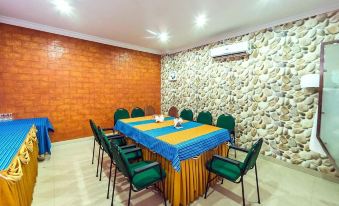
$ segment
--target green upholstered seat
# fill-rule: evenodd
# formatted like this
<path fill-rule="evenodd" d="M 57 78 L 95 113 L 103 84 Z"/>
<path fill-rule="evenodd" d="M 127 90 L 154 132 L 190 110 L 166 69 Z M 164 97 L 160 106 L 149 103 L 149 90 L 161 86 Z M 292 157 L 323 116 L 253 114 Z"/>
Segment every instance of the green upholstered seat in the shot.
<path fill-rule="evenodd" d="M 132 118 L 137 117 L 141 117 L 145 116 L 145 114 L 144 110 L 138 107 L 137 107 L 133 109 L 131 113 L 131 116 Z"/>
<path fill-rule="evenodd" d="M 123 146 L 127 144 L 125 139 L 123 138 L 118 138 L 110 140 L 111 143 L 119 146 Z"/>
<path fill-rule="evenodd" d="M 132 148 L 136 148 L 136 146 L 134 145 L 125 145 L 127 144 L 124 138 L 124 136 L 118 135 L 113 135 L 107 136 L 102 129 L 98 128 L 94 128 L 97 133 L 99 137 L 101 146 L 103 150 L 101 158 L 100 181 L 101 179 L 102 170 L 103 162 L 103 153 L 106 152 L 110 158 L 112 160 L 111 161 L 108 186 L 107 193 L 107 199 L 109 198 L 109 194 L 110 182 L 111 178 L 112 164 L 114 164 L 113 157 L 112 147 L 115 146 L 121 146 L 123 152 Z M 133 161 L 142 158 L 141 153 L 142 152 L 137 152 L 133 153 L 129 153 L 126 157 L 129 161 Z"/>
<path fill-rule="evenodd" d="M 115 174 L 114 179 L 114 186 L 116 179 L 116 173 L 117 169 L 126 177 L 127 177 L 130 183 L 130 187 L 128 205 L 130 205 L 131 192 L 132 190 L 136 192 L 146 188 L 158 182 L 162 183 L 163 192 L 163 196 L 166 206 L 166 202 L 164 192 L 164 181 L 166 174 L 159 163 L 154 161 L 141 161 L 134 163 L 130 163 L 127 156 L 131 153 L 140 152 L 142 157 L 142 152 L 140 148 L 135 148 L 123 151 L 121 148 L 116 145 L 112 145 L 112 155 L 116 164 Z M 115 189 L 113 187 L 112 200 L 113 204 L 114 192 Z"/>
<path fill-rule="evenodd" d="M 129 160 L 133 160 L 137 159 L 142 158 L 141 154 L 142 155 L 140 151 L 138 152 L 128 153 L 126 154 L 126 158 Z M 123 149 L 122 152 L 123 152 L 127 150 L 132 148 L 125 148 L 127 149 Z"/>
<path fill-rule="evenodd" d="M 250 150 L 247 150 L 233 146 L 230 146 L 230 148 L 247 153 L 246 157 L 243 162 L 225 157 L 217 155 L 213 155 L 211 160 L 207 161 L 206 166 L 207 171 L 208 169 L 208 180 L 206 185 L 205 196 L 206 197 L 208 190 L 209 183 L 212 181 L 210 177 L 211 177 L 210 173 L 213 173 L 220 177 L 224 178 L 235 183 L 241 183 L 242 187 L 243 205 L 245 205 L 244 189 L 243 182 L 244 177 L 250 169 L 255 168 L 256 182 L 257 187 L 258 203 L 260 203 L 260 199 L 259 190 L 257 170 L 256 163 L 263 141 L 263 139 L 261 138 L 253 144 Z"/>
<path fill-rule="evenodd" d="M 206 111 L 206 112 L 203 111 L 199 113 L 197 118 L 197 122 L 200 123 L 205 124 L 212 125 L 212 116 L 210 112 Z"/>
<path fill-rule="evenodd" d="M 192 110 L 188 109 L 183 109 L 180 114 L 180 117 L 185 120 L 192 121 L 193 121 L 193 114 Z"/>
<path fill-rule="evenodd" d="M 125 109 L 124 108 L 120 108 L 116 110 L 114 114 L 114 126 L 119 119 L 123 119 L 130 118 L 129 112 Z"/>
<path fill-rule="evenodd" d="M 223 161 L 219 159 L 215 159 L 215 160 L 211 162 L 211 160 L 207 162 L 206 166 L 208 170 L 231 181 L 235 182 L 241 175 L 241 169 L 242 169 L 244 164 L 240 162 L 239 163 L 240 167 L 237 166 L 232 164 L 228 164 Z"/>
<path fill-rule="evenodd" d="M 138 190 L 145 188 L 166 177 L 166 175 L 165 171 L 161 168 L 161 172 L 159 171 L 159 167 L 154 167 L 141 173 L 136 174 L 133 176 L 132 183 Z M 138 168 L 146 166 L 153 162 L 150 161 L 141 161 L 130 165 L 131 168 L 129 168 L 133 171 Z"/>

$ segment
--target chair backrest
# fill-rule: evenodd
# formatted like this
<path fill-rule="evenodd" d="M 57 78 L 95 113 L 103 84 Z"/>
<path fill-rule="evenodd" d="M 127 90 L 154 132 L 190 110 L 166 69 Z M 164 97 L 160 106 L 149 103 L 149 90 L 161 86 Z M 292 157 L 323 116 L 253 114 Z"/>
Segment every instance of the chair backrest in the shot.
<path fill-rule="evenodd" d="M 108 154 L 108 155 L 113 161 L 113 155 L 112 153 L 110 144 L 108 139 L 106 135 L 103 130 L 99 127 L 98 130 L 99 138 L 104 151 Z"/>
<path fill-rule="evenodd" d="M 155 109 L 151 106 L 149 105 L 145 107 L 145 115 L 149 116 L 150 115 L 154 115 L 155 113 Z"/>
<path fill-rule="evenodd" d="M 175 107 L 173 106 L 169 109 L 168 114 L 169 116 L 174 117 L 178 117 L 178 109 Z"/>
<path fill-rule="evenodd" d="M 144 110 L 138 107 L 136 107 L 132 110 L 131 115 L 132 118 L 137 117 L 141 117 L 145 116 L 145 114 Z"/>
<path fill-rule="evenodd" d="M 246 172 L 251 169 L 255 166 L 256 162 L 257 159 L 260 152 L 261 147 L 263 142 L 263 139 L 261 138 L 255 142 L 249 151 L 244 161 L 243 172 L 244 174 L 248 173 Z"/>
<path fill-rule="evenodd" d="M 103 148 L 106 153 L 107 151 L 107 153 L 113 161 L 114 161 L 120 172 L 122 172 L 124 176 L 129 177 L 130 177 L 130 172 L 124 160 L 122 159 L 121 154 L 121 150 L 118 146 L 114 144 L 110 144 L 110 143 L 107 137 L 102 129 L 100 129 L 99 133 L 101 137 L 102 141 Z M 127 161 L 127 158 L 126 159 Z"/>
<path fill-rule="evenodd" d="M 199 113 L 197 118 L 197 122 L 204 124 L 212 125 L 212 116 L 210 112 L 206 111 L 206 112 L 203 111 Z"/>
<path fill-rule="evenodd" d="M 96 125 L 92 119 L 89 120 L 90 126 L 91 127 L 95 140 L 100 144 L 101 144 L 98 132 L 98 129 Z"/>
<path fill-rule="evenodd" d="M 129 112 L 125 109 L 124 108 L 120 108 L 116 110 L 114 114 L 114 126 L 119 119 L 123 119 L 130 118 Z"/>
<path fill-rule="evenodd" d="M 235 118 L 232 116 L 228 114 L 223 114 L 219 116 L 217 120 L 216 126 L 222 128 L 229 130 L 230 132 L 233 131 L 234 131 L 235 127 Z"/>
<path fill-rule="evenodd" d="M 180 117 L 185 120 L 192 121 L 193 121 L 193 114 L 192 110 L 188 109 L 183 109 L 180 114 Z"/>

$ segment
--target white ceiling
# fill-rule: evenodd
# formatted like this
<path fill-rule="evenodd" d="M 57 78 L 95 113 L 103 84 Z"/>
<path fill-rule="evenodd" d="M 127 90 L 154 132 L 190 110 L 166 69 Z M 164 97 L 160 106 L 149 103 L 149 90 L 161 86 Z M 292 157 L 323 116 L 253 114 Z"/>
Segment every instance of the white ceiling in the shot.
<path fill-rule="evenodd" d="M 231 35 L 244 33 L 254 30 L 328 11 L 339 9 L 339 0 L 170 0 L 166 1 L 162 0 L 67 0 L 73 8 L 73 14 L 69 16 L 63 15 L 55 9 L 50 0 L 0 0 L 0 22 L 12 24 L 76 37 L 153 53 L 171 53 L 225 38 Z M 151 35 L 145 30 L 147 29 L 157 32 L 167 31 L 171 39 L 166 43 L 162 43 L 156 39 L 146 38 Z M 204 28 L 197 29 L 194 24 L 194 17 L 204 12 L 209 20 Z"/>

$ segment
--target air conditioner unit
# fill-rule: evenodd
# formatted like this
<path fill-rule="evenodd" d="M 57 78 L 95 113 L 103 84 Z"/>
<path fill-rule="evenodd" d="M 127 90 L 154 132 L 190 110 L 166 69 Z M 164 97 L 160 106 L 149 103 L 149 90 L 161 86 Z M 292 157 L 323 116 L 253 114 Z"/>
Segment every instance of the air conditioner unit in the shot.
<path fill-rule="evenodd" d="M 243 53 L 248 54 L 250 53 L 250 45 L 248 41 L 243 41 L 245 42 L 241 42 L 233 44 L 220 47 L 216 48 L 210 50 L 210 56 L 213 57 L 218 57 L 230 55 Z"/>

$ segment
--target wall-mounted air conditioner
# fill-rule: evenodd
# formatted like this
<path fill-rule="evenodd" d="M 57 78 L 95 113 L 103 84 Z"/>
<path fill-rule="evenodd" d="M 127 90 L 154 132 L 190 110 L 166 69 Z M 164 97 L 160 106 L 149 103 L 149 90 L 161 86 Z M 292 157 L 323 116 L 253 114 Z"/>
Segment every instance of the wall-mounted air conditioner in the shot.
<path fill-rule="evenodd" d="M 248 41 L 244 41 L 244 42 L 235 43 L 233 44 L 220 47 L 216 48 L 210 50 L 210 56 L 213 57 L 218 57 L 230 55 L 236 54 L 240 54 L 242 53 L 246 54 L 250 54 L 250 49 L 251 51 L 250 45 Z"/>

